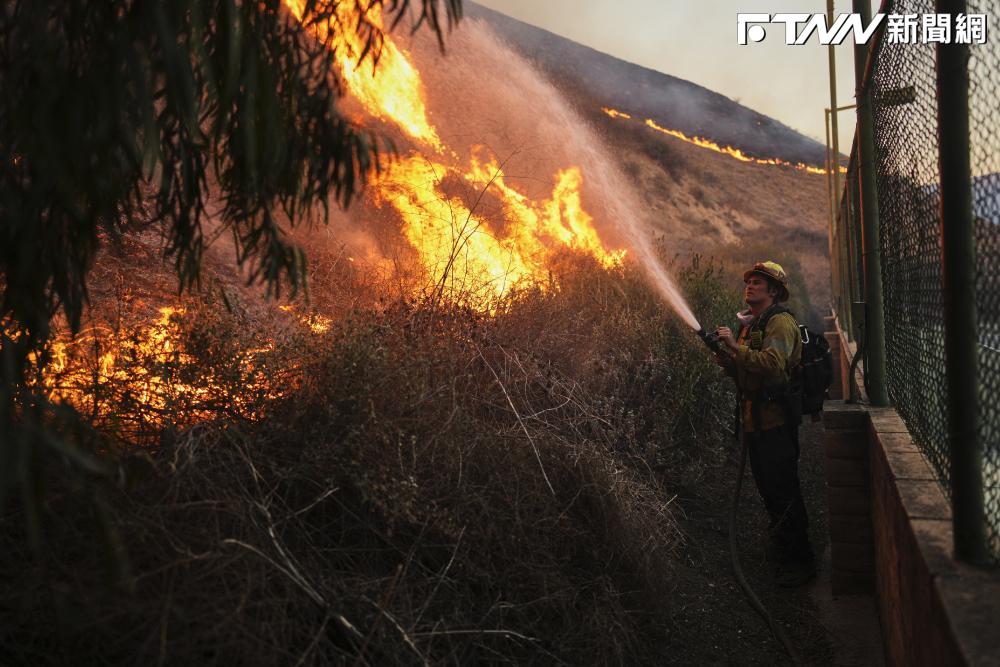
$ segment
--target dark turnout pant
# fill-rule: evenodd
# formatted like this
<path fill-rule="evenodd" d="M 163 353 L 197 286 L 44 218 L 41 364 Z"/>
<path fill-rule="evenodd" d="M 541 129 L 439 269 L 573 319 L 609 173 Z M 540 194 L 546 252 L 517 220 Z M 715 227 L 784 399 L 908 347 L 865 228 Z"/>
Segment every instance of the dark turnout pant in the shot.
<path fill-rule="evenodd" d="M 798 427 L 781 426 L 758 433 L 746 433 L 750 463 L 756 485 L 770 518 L 771 539 L 778 552 L 778 557 L 789 562 L 812 562 L 814 555 L 808 538 L 808 519 L 801 491 L 798 473 L 799 448 Z"/>

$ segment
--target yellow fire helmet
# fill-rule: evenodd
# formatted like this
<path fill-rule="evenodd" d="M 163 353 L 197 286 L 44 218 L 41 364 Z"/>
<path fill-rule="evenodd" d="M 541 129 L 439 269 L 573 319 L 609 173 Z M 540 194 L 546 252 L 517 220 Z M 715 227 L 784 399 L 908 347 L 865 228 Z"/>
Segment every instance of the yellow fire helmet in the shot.
<path fill-rule="evenodd" d="M 744 281 L 748 280 L 751 274 L 759 274 L 770 280 L 781 289 L 777 300 L 782 302 L 787 301 L 789 297 L 789 291 L 787 285 L 787 275 L 781 266 L 775 262 L 771 261 L 755 263 L 751 269 L 747 270 L 744 274 Z"/>

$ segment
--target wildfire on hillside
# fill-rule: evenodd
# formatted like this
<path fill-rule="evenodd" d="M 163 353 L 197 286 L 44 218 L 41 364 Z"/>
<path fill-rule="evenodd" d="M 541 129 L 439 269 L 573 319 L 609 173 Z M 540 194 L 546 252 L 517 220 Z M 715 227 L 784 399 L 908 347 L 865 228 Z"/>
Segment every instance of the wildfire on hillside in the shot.
<path fill-rule="evenodd" d="M 400 216 L 403 235 L 420 258 L 428 287 L 450 285 L 452 294 L 473 305 L 491 302 L 490 297 L 502 295 L 518 284 L 547 282 L 552 254 L 566 248 L 589 255 L 606 266 L 622 260 L 625 251 L 606 248 L 582 202 L 583 173 L 578 165 L 567 165 L 551 176 L 552 190 L 546 198 L 535 201 L 512 185 L 498 158 L 481 147 L 445 146 L 428 115 L 420 72 L 388 34 L 384 38 L 376 67 L 356 65 L 364 46 L 356 35 L 336 31 L 336 38 L 330 42 L 351 93 L 371 116 L 394 124 L 419 147 L 398 160 L 374 183 L 370 198 L 376 204 L 390 207 Z M 486 194 L 500 199 L 504 218 L 502 226 L 491 224 L 476 207 Z M 450 178 L 468 184 L 479 193 L 472 203 L 444 192 L 441 184 Z M 353 4 L 341 3 L 344 13 L 336 18 L 343 26 L 358 23 Z M 300 21 L 304 17 L 304 0 L 285 0 L 289 8 Z M 376 5 L 366 13 L 365 19 L 380 28 L 382 19 Z M 318 38 L 327 38 L 330 26 L 314 26 Z"/>
<path fill-rule="evenodd" d="M 827 174 L 825 169 L 812 166 L 801 163 L 793 163 L 775 158 L 758 158 L 747 154 L 737 148 L 730 146 L 723 146 L 708 139 L 696 136 L 689 136 L 680 131 L 663 127 L 651 119 L 645 119 L 644 124 L 651 129 L 702 148 L 726 155 L 743 162 L 762 165 L 791 167 L 808 173 L 821 174 Z M 632 119 L 631 115 L 612 108 L 602 107 L 604 113 L 613 118 Z M 840 167 L 841 173 L 846 173 L 846 168 Z"/>
<path fill-rule="evenodd" d="M 616 118 L 631 119 L 632 117 L 631 115 L 611 108 L 606 107 L 602 107 L 602 111 L 603 111 L 612 118 Z"/>
<path fill-rule="evenodd" d="M 621 261 L 625 251 L 606 247 L 582 201 L 583 173 L 578 165 L 568 164 L 551 174 L 549 194 L 533 198 L 514 184 L 495 155 L 481 146 L 447 146 L 429 115 L 420 71 L 387 34 L 377 45 L 377 66 L 369 57 L 361 61 L 365 41 L 350 28 L 359 24 L 356 3 L 339 3 L 336 16 L 326 25 L 310 25 L 317 38 L 328 42 L 349 93 L 369 117 L 393 125 L 416 146 L 407 154 L 398 156 L 367 190 L 367 202 L 396 216 L 403 239 L 412 247 L 423 274 L 421 291 L 485 309 L 517 285 L 536 285 L 544 288 L 551 283 L 550 266 L 557 253 L 567 250 L 591 256 L 605 267 Z M 135 312 L 114 326 L 94 325 L 73 337 L 63 332 L 51 343 L 41 388 L 51 399 L 64 401 L 98 418 L 115 401 L 117 414 L 130 414 L 132 433 L 161 423 L 162 416 L 184 414 L 195 420 L 220 408 L 219 400 L 236 400 L 223 408 L 253 414 L 261 400 L 279 397 L 295 381 L 263 371 L 279 355 L 277 342 L 258 330 L 243 332 L 255 340 L 229 344 L 226 377 L 216 377 L 188 353 L 197 317 L 167 300 L 145 316 Z M 323 335 L 333 323 L 325 315 L 300 313 L 294 306 L 264 306 L 265 316 L 292 321 L 302 335 Z M 291 14 L 301 21 L 307 4 L 304 0 L 284 0 Z M 378 4 L 368 8 L 363 19 L 380 30 L 381 18 Z M 447 184 L 464 184 L 466 197 L 457 196 Z M 484 200 L 491 202 L 492 216 L 479 209 Z"/>
<path fill-rule="evenodd" d="M 482 162 L 473 155 L 467 168 L 463 170 L 413 155 L 398 162 L 391 171 L 378 181 L 372 198 L 378 203 L 390 205 L 402 218 L 404 236 L 419 253 L 428 275 L 467 301 L 489 303 L 490 297 L 502 295 L 518 283 L 544 281 L 553 252 L 566 248 L 590 255 L 607 267 L 622 260 L 625 251 L 609 251 L 603 246 L 581 201 L 582 176 L 578 167 L 569 167 L 555 174 L 551 196 L 541 201 L 532 200 L 507 183 L 502 169 L 493 156 Z M 502 229 L 491 228 L 488 221 L 458 197 L 446 195 L 441 184 L 449 176 L 457 176 L 481 193 L 488 191 L 501 199 L 505 223 Z"/>

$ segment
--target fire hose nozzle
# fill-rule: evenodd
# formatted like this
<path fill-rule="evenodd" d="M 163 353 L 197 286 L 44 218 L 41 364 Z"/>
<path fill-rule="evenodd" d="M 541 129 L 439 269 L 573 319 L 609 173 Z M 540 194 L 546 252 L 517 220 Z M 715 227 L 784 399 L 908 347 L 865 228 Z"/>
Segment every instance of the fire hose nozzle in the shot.
<path fill-rule="evenodd" d="M 723 344 L 719 335 L 717 332 L 707 332 L 703 329 L 698 329 L 697 334 L 711 351 L 715 354 L 720 356 L 724 354 Z"/>

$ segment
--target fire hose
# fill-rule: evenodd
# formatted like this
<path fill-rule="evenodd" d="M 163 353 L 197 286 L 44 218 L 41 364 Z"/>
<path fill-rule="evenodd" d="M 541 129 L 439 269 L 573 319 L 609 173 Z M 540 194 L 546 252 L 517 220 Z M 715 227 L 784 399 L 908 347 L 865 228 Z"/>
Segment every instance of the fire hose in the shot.
<path fill-rule="evenodd" d="M 730 556 L 734 574 L 749 603 L 767 624 L 773 636 L 782 646 L 794 665 L 802 665 L 803 661 L 787 634 L 775 621 L 745 578 L 740 562 L 737 541 L 737 517 L 742 486 L 748 455 L 747 443 L 740 438 L 739 409 L 737 409 L 734 424 L 733 435 L 741 451 L 734 493 L 729 518 L 728 533 Z M 716 332 L 707 332 L 700 328 L 696 333 L 715 355 L 720 356 L 725 354 L 722 341 Z"/>

